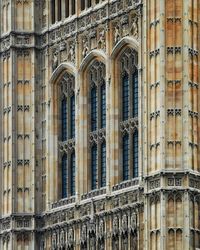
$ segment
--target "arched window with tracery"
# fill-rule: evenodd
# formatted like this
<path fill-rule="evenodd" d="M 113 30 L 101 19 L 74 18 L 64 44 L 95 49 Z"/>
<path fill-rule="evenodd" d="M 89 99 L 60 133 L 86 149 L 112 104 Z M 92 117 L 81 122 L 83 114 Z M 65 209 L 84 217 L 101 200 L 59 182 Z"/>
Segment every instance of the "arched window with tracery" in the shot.
<path fill-rule="evenodd" d="M 137 53 L 134 49 L 130 48 L 126 48 L 124 52 L 120 55 L 120 60 L 121 84 L 120 92 L 121 100 L 121 119 L 120 126 L 121 134 L 122 156 L 122 180 L 125 181 L 134 178 L 138 177 L 138 66 L 137 68 L 138 62 L 138 58 Z"/>
<path fill-rule="evenodd" d="M 61 156 L 61 182 L 62 198 L 66 198 L 75 195 L 76 190 L 75 177 L 76 171 L 75 148 L 75 94 L 74 90 L 75 86 L 75 79 L 73 75 L 66 72 L 61 79 L 60 84 L 60 110 L 61 108 L 60 117 L 61 124 L 60 135 L 60 141 L 59 141 Z"/>
<path fill-rule="evenodd" d="M 106 186 L 106 138 L 105 140 L 106 134 L 106 95 L 105 72 L 105 65 L 101 62 L 94 60 L 90 67 L 88 71 L 89 91 L 88 90 L 89 96 L 89 105 L 90 115 L 89 120 L 90 120 L 89 124 L 90 140 L 90 149 L 91 179 L 91 190 L 97 189 Z"/>

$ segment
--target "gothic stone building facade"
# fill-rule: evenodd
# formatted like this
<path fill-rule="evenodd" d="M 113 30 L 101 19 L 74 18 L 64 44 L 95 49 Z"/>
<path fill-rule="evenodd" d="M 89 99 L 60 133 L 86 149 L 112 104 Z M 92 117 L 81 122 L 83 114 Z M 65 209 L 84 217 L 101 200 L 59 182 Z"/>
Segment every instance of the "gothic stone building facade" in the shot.
<path fill-rule="evenodd" d="M 0 250 L 51 250 L 113 249 L 150 250 L 187 250 L 200 248 L 200 153 L 199 88 L 200 0 L 25 0 L 0 0 L 0 179 Z"/>

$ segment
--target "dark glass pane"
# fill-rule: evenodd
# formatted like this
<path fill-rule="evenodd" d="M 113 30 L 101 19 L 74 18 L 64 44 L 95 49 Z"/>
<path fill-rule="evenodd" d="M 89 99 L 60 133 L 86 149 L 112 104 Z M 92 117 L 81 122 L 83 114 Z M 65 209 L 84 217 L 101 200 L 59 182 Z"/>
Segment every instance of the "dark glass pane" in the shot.
<path fill-rule="evenodd" d="M 76 191 L 75 188 L 75 171 L 76 173 L 75 166 L 75 156 L 74 152 L 71 156 L 71 195 L 74 196 Z"/>
<path fill-rule="evenodd" d="M 61 0 L 58 0 L 58 21 L 60 21 L 62 17 L 61 14 Z"/>
<path fill-rule="evenodd" d="M 85 8 L 85 0 L 81 0 L 81 10 L 84 10 Z"/>
<path fill-rule="evenodd" d="M 91 130 L 94 131 L 97 129 L 97 94 L 96 87 L 93 87 L 91 91 Z"/>
<path fill-rule="evenodd" d="M 133 136 L 133 178 L 138 177 L 138 132 L 136 131 Z"/>
<path fill-rule="evenodd" d="M 101 147 L 101 187 L 105 187 L 106 185 L 106 143 L 104 142 Z"/>
<path fill-rule="evenodd" d="M 67 196 L 67 157 L 65 154 L 62 159 L 62 198 L 66 198 Z"/>
<path fill-rule="evenodd" d="M 104 83 L 101 87 L 101 128 L 105 128 L 106 126 L 106 90 L 105 85 Z"/>
<path fill-rule="evenodd" d="M 62 128 L 62 140 L 65 141 L 67 140 L 67 101 L 68 100 L 64 99 L 62 101 L 62 109 L 61 114 L 62 118 L 61 116 Z"/>
<path fill-rule="evenodd" d="M 88 0 L 88 8 L 91 7 L 91 0 Z"/>
<path fill-rule="evenodd" d="M 128 119 L 129 117 L 129 79 L 127 74 L 123 77 L 122 82 L 123 80 L 122 85 L 122 108 L 123 106 L 122 110 L 123 114 L 122 115 L 124 121 Z"/>
<path fill-rule="evenodd" d="M 70 116 L 71 122 L 71 138 L 74 138 L 75 136 L 75 98 L 74 94 L 71 98 L 71 104 L 70 102 L 71 110 L 71 118 Z"/>
<path fill-rule="evenodd" d="M 133 117 L 137 117 L 138 115 L 138 71 L 136 71 L 133 75 Z"/>
<path fill-rule="evenodd" d="M 129 136 L 127 135 L 126 134 L 123 138 L 123 148 L 122 146 L 123 154 L 123 180 L 128 180 L 129 178 Z"/>
<path fill-rule="evenodd" d="M 91 189 L 93 190 L 97 188 L 97 147 L 96 145 L 92 147 L 91 152 Z"/>
<path fill-rule="evenodd" d="M 55 23 L 55 0 L 50 1 L 52 2 L 51 8 L 52 16 L 52 24 Z"/>
<path fill-rule="evenodd" d="M 72 0 L 72 15 L 74 15 L 76 11 L 76 7 L 75 0 Z"/>
<path fill-rule="evenodd" d="M 69 0 L 65 0 L 65 17 L 69 17 Z"/>

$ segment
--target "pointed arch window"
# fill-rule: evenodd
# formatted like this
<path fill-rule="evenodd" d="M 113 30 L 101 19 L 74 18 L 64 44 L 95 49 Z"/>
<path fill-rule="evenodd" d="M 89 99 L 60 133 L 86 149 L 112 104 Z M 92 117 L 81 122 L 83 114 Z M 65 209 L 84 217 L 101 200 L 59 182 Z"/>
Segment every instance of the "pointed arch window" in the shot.
<path fill-rule="evenodd" d="M 89 81 L 89 98 L 90 102 L 89 103 L 90 115 L 89 120 L 90 118 L 90 130 L 89 128 L 90 137 L 89 135 L 91 146 L 91 188 L 92 190 L 107 186 L 106 185 L 106 138 L 105 140 L 106 134 L 106 95 L 105 72 L 105 65 L 101 62 L 95 60 L 89 68 L 89 73 L 88 77 Z"/>
<path fill-rule="evenodd" d="M 75 94 L 74 90 L 75 84 L 75 80 L 74 76 L 66 72 L 61 79 L 60 83 L 60 87 L 61 105 L 61 132 L 59 146 L 60 144 L 60 151 L 63 155 L 61 162 L 62 167 L 61 174 L 62 183 L 61 186 L 62 194 L 62 198 L 66 198 L 75 195 L 76 191 L 75 179 L 76 171 L 75 148 Z"/>
<path fill-rule="evenodd" d="M 137 53 L 134 49 L 128 48 L 122 53 L 120 58 L 121 78 L 121 100 L 122 98 L 121 105 L 121 120 L 120 127 L 121 131 L 122 159 L 122 180 L 125 181 L 134 178 L 138 177 L 138 68 L 137 70 L 138 58 Z"/>

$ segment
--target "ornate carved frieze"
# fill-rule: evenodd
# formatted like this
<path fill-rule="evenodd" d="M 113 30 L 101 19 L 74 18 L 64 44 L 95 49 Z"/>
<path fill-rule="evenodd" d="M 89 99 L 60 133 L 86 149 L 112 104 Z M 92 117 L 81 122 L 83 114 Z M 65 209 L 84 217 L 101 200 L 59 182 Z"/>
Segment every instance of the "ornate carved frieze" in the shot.
<path fill-rule="evenodd" d="M 152 190 L 150 189 L 155 189 L 160 187 L 160 179 L 157 179 L 149 181 L 149 189 Z"/>
<path fill-rule="evenodd" d="M 169 179 L 168 177 L 167 185 L 171 187 L 174 186 L 182 186 L 182 178 L 174 177 L 170 177 Z"/>

